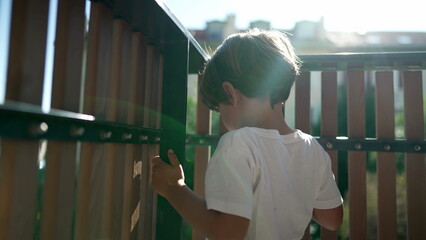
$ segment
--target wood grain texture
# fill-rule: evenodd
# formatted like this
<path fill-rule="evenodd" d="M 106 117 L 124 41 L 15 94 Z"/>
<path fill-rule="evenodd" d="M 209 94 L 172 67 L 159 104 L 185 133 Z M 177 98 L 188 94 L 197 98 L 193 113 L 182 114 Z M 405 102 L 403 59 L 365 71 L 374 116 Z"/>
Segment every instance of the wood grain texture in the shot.
<path fill-rule="evenodd" d="M 377 152 L 377 181 L 378 201 L 377 205 L 378 221 L 378 239 L 396 239 L 397 220 L 396 213 L 396 180 L 395 157 L 395 153 Z M 395 114 L 394 97 L 393 72 L 376 72 L 376 137 L 379 139 L 390 140 L 395 139 L 395 122 L 394 118 Z"/>

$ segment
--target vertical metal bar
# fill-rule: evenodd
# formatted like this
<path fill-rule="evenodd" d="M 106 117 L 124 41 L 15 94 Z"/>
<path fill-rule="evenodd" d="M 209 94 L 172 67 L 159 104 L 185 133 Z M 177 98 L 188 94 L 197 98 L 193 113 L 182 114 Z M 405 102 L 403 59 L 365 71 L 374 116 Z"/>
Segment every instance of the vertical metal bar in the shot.
<path fill-rule="evenodd" d="M 7 77 L 6 101 L 15 101 L 41 105 L 43 90 L 43 82 L 46 42 L 49 1 L 39 2 L 22 0 L 13 2 L 9 51 L 9 57 Z M 19 141 L 2 139 L 1 144 L 0 167 L 0 239 L 29 239 L 33 238 L 36 215 L 36 207 L 38 183 L 38 163 L 39 141 Z"/>
<path fill-rule="evenodd" d="M 162 130 L 162 134 L 160 146 L 160 154 L 163 159 L 167 159 L 167 150 L 171 148 L 175 151 L 185 169 L 185 149 L 186 127 L 186 111 L 187 89 L 187 83 L 189 60 L 188 62 L 189 50 L 189 41 L 185 39 L 186 40 L 170 42 L 165 45 L 164 58 L 164 68 L 162 110 L 161 124 Z M 164 198 L 159 197 L 157 203 L 157 222 L 156 233 L 157 239 L 180 239 L 181 233 L 181 217 Z"/>
<path fill-rule="evenodd" d="M 59 0 L 55 47 L 55 60 L 53 75 L 52 100 L 52 107 L 56 109 L 61 109 L 74 112 L 79 112 L 79 102 L 83 53 L 85 18 L 85 1 Z M 74 207 L 76 162 L 77 143 L 70 143 L 49 141 L 47 148 L 45 183 L 43 193 L 43 209 L 41 221 L 41 239 L 71 239 L 73 211 Z"/>
<path fill-rule="evenodd" d="M 348 153 L 349 177 L 349 201 L 350 205 L 349 209 L 350 235 L 351 239 L 367 239 L 366 194 L 366 159 L 365 152 L 357 151 L 349 151 Z M 365 108 L 364 75 L 364 71 L 348 71 L 348 78 L 347 90 L 348 96 L 348 137 L 356 139 L 357 138 L 365 138 Z"/>
<path fill-rule="evenodd" d="M 377 152 L 377 179 L 378 201 L 377 205 L 378 209 L 378 239 L 396 239 L 396 207 L 396 181 L 395 158 L 395 153 Z M 383 140 L 391 140 L 395 138 L 395 123 L 394 118 L 395 114 L 394 105 L 394 97 L 393 72 L 376 72 L 376 138 Z"/>
<path fill-rule="evenodd" d="M 424 226 L 426 222 L 426 179 L 425 181 L 426 172 L 425 159 L 424 154 L 416 153 L 407 153 L 405 162 L 406 166 L 406 172 L 407 206 L 407 228 L 408 232 L 407 237 L 409 239 L 426 239 L 426 233 L 424 230 Z M 422 73 L 421 71 L 403 71 L 404 102 L 405 134 L 407 140 L 424 140 L 424 125 Z"/>
<path fill-rule="evenodd" d="M 337 136 L 338 124 L 338 108 L 337 85 L 337 72 L 322 72 L 321 89 L 321 137 L 329 137 L 333 138 Z M 331 160 L 332 168 L 334 174 L 337 182 L 338 176 L 338 166 L 337 151 L 333 150 L 327 150 Z M 321 228 L 321 239 L 327 240 L 328 239 L 337 239 L 337 231 L 330 231 L 325 228 Z"/>
<path fill-rule="evenodd" d="M 194 192 L 200 196 L 204 197 L 205 192 L 204 185 L 205 174 L 207 169 L 208 162 L 210 157 L 210 146 L 195 146 L 194 173 Z M 202 102 L 201 96 L 198 93 L 197 100 L 196 125 L 196 133 L 206 135 L 211 133 L 211 112 Z M 192 236 L 192 240 L 200 240 L 205 238 L 195 231 L 193 231 Z M 202 76 L 198 76 L 198 87 L 202 80 Z"/>
<path fill-rule="evenodd" d="M 310 72 L 303 72 L 300 76 L 295 82 L 295 104 L 296 108 L 295 113 L 295 127 L 300 130 L 304 132 L 309 134 L 311 130 L 310 117 Z M 305 240 L 309 240 L 311 236 L 310 235 L 310 224 L 306 227 L 305 233 L 302 239 Z"/>

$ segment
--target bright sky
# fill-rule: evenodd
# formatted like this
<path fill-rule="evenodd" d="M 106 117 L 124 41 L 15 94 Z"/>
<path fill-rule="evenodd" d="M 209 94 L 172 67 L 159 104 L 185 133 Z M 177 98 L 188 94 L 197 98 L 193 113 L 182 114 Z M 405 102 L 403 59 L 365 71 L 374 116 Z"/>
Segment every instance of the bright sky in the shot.
<path fill-rule="evenodd" d="M 183 24 L 190 29 L 204 29 L 206 21 L 217 20 L 225 20 L 228 14 L 235 14 L 237 27 L 241 29 L 247 28 L 252 20 L 266 20 L 271 22 L 271 28 L 291 30 L 296 22 L 302 20 L 308 20 L 317 21 L 323 16 L 325 20 L 325 26 L 328 31 L 355 31 L 359 32 L 372 31 L 421 31 L 426 32 L 426 1 L 422 0 L 408 0 L 400 1 L 378 0 L 355 0 L 351 1 L 339 0 L 314 0 L 310 1 L 304 0 L 293 0 L 289 1 L 279 0 L 163 0 Z"/>

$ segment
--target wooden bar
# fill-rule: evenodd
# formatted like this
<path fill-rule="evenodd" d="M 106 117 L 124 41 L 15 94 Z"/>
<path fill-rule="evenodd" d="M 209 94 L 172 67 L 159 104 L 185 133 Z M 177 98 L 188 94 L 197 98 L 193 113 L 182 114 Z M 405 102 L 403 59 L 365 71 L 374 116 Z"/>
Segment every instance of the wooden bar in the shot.
<path fill-rule="evenodd" d="M 134 124 L 143 125 L 143 110 L 145 94 L 146 64 L 147 58 L 146 60 L 147 41 L 140 33 L 134 32 L 132 40 L 132 65 L 131 74 L 132 82 L 134 82 L 135 86 L 133 93 L 134 103 L 135 101 L 134 111 L 130 111 L 129 114 L 128 119 L 134 119 Z M 141 203 L 142 189 L 143 177 L 142 173 L 150 168 L 144 164 L 142 157 L 142 144 L 134 147 L 133 156 L 134 154 L 133 167 L 132 184 L 130 206 L 131 215 L 130 232 L 130 239 L 134 240 L 139 239 L 139 232 L 142 225 L 143 227 L 141 214 L 145 212 L 144 208 L 142 213 L 141 205 L 144 207 L 146 202 Z"/>
<path fill-rule="evenodd" d="M 303 72 L 300 76 L 295 82 L 295 123 L 295 128 L 309 134 L 311 130 L 310 118 L 311 114 L 310 105 L 310 72 Z M 305 240 L 310 240 L 310 224 L 306 227 L 305 233 L 302 239 Z"/>
<path fill-rule="evenodd" d="M 63 0 L 59 1 L 55 47 L 55 60 L 53 76 L 52 97 L 52 108 L 65 110 L 75 112 L 79 112 L 79 104 L 84 40 L 85 14 L 85 1 L 78 1 Z M 43 203 L 41 219 L 41 239 L 49 240 L 60 239 L 71 239 L 75 191 L 75 182 L 77 151 L 77 143 L 60 142 L 50 141 L 47 146 L 45 182 L 43 192 Z"/>
<path fill-rule="evenodd" d="M 358 239 L 362 240 L 367 238 L 367 225 L 366 202 L 366 156 L 365 152 L 359 151 L 348 151 L 348 160 L 349 200 L 349 214 L 350 236 L 351 239 Z M 353 139 L 365 137 L 365 108 L 364 75 L 364 71 L 348 71 L 347 93 L 348 99 L 348 137 Z"/>
<path fill-rule="evenodd" d="M 42 101 L 45 55 L 49 2 L 22 1 L 13 1 L 11 25 L 8 68 L 6 90 L 6 101 L 24 102 L 40 106 Z M 1 138 L 0 173 L 0 239 L 20 240 L 33 238 L 37 210 L 38 166 L 39 141 L 22 141 L 10 140 Z"/>
<path fill-rule="evenodd" d="M 426 220 L 426 182 L 425 178 L 426 174 L 425 155 L 418 153 L 407 153 L 405 162 L 406 166 L 406 171 L 407 211 L 407 231 L 408 229 L 407 239 L 426 239 L 426 233 L 424 227 Z M 424 140 L 424 119 L 423 100 L 422 71 L 403 71 L 403 77 L 404 99 L 405 135 L 407 140 Z"/>
<path fill-rule="evenodd" d="M 295 82 L 295 104 L 296 108 L 295 117 L 295 124 L 296 128 L 304 132 L 309 134 L 311 131 L 311 124 L 310 93 L 310 72 L 303 72 L 300 76 Z"/>
<path fill-rule="evenodd" d="M 140 215 L 139 236 L 143 236 L 147 239 L 152 239 L 153 232 L 152 229 L 151 222 L 153 211 L 153 203 L 151 197 L 153 193 L 150 184 L 150 149 L 153 147 L 145 144 L 142 148 L 142 168 L 140 190 L 140 201 L 141 199 Z M 146 49 L 146 57 L 145 78 L 143 108 L 143 126 L 152 126 L 151 119 L 151 115 L 152 99 L 151 95 L 153 95 L 153 70 L 154 60 L 155 46 L 149 44 Z"/>
<path fill-rule="evenodd" d="M 210 146 L 195 146 L 194 173 L 194 192 L 203 198 L 205 195 L 205 184 L 204 186 L 205 175 L 210 157 Z M 197 95 L 196 129 L 196 134 L 207 135 L 211 134 L 211 111 L 202 103 L 202 99 L 200 94 Z M 201 240 L 206 238 L 197 232 L 193 230 L 192 237 L 193 240 Z M 202 76 L 198 75 L 198 88 L 200 85 L 202 80 Z"/>
<path fill-rule="evenodd" d="M 322 72 L 321 75 L 321 136 L 333 138 L 337 136 L 338 126 L 338 108 L 337 85 L 337 72 Z M 337 183 L 338 175 L 338 164 L 337 151 L 331 150 L 327 150 L 331 160 L 332 168 Z M 327 240 L 330 239 L 337 239 L 337 231 L 330 231 L 325 228 L 321 228 L 321 239 Z"/>
<path fill-rule="evenodd" d="M 108 214 L 111 214 L 105 208 L 109 205 L 108 200 L 104 199 L 107 193 L 105 186 L 109 161 L 106 155 L 105 144 L 83 143 L 81 147 L 81 154 L 79 174 L 77 207 L 76 220 L 76 239 L 101 238 L 108 233 L 106 226 L 108 222 Z M 111 84 L 111 53 L 113 21 L 113 15 L 111 10 L 106 7 L 103 3 L 97 2 L 91 4 L 91 16 L 89 26 L 89 34 L 87 54 L 86 80 L 85 84 L 84 105 L 83 112 L 87 114 L 93 115 L 98 119 L 107 119 L 107 110 Z"/>
<path fill-rule="evenodd" d="M 112 68 L 111 99 L 108 115 L 108 120 L 123 123 L 127 123 L 130 91 L 129 84 L 131 68 L 130 70 L 131 40 L 132 35 L 131 26 L 121 19 L 115 19 L 113 25 Z M 124 221 L 123 214 L 124 209 L 123 206 L 125 196 L 124 195 L 125 171 L 126 165 L 133 166 L 132 159 L 128 160 L 128 154 L 126 154 L 126 145 L 122 144 L 111 144 L 106 150 L 108 151 L 107 156 L 111 156 L 110 169 L 108 169 L 109 177 L 106 186 L 110 186 L 108 191 L 111 195 L 107 196 L 111 201 L 107 207 L 111 210 L 110 218 L 105 227 L 110 230 L 106 235 L 113 239 L 122 239 L 123 229 L 122 229 Z M 130 136 L 123 135 L 123 139 Z M 126 176 L 131 180 L 131 175 Z"/>
<path fill-rule="evenodd" d="M 113 207 L 112 230 L 112 239 L 130 239 L 131 208 L 130 207 L 133 172 L 134 148 L 133 144 L 120 145 L 116 145 L 117 151 L 113 169 L 115 174 L 114 179 Z M 134 115 L 136 99 L 136 79 L 132 76 L 133 58 L 132 51 L 133 47 L 132 42 L 132 38 L 133 34 L 131 30 L 131 26 L 122 20 L 116 18 L 116 20 L 122 28 L 121 34 L 122 40 L 119 46 L 121 50 L 121 64 L 119 79 L 119 92 L 117 106 L 117 120 L 122 123 L 133 124 L 135 123 Z M 131 137 L 122 135 L 122 138 Z"/>
<path fill-rule="evenodd" d="M 378 239 L 396 239 L 397 220 L 396 213 L 396 180 L 395 157 L 395 153 L 377 152 L 377 179 L 378 201 L 377 205 L 378 221 Z M 394 95 L 393 72 L 376 72 L 376 139 L 391 140 L 395 139 L 395 124 Z"/>

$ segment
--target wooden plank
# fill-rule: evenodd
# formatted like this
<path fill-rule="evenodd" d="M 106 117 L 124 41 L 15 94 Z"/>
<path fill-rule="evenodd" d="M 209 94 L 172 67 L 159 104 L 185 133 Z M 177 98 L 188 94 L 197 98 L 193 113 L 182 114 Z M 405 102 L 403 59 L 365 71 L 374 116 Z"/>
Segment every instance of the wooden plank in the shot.
<path fill-rule="evenodd" d="M 111 50 L 113 15 L 111 11 L 104 4 L 94 1 L 91 5 L 91 16 L 89 26 L 89 36 L 87 54 L 87 60 L 85 90 L 83 109 L 84 113 L 94 115 L 98 119 L 106 119 L 111 78 L 110 70 L 111 68 Z M 78 192 L 76 222 L 76 239 L 99 238 L 106 234 L 105 227 L 105 221 L 109 218 L 104 218 L 105 214 L 110 214 L 104 211 L 108 203 L 103 199 L 107 193 L 105 187 L 105 177 L 108 161 L 106 158 L 103 144 L 83 143 L 81 147 L 81 154 L 78 185 Z"/>
<path fill-rule="evenodd" d="M 127 118 L 128 114 L 127 110 L 129 101 L 128 100 L 130 93 L 129 85 L 130 67 L 131 27 L 123 19 L 115 19 L 113 25 L 112 60 L 112 65 L 111 98 L 108 109 L 108 120 L 116 122 L 127 123 Z M 111 229 L 104 234 L 112 239 L 123 239 L 122 236 L 123 231 L 122 226 L 124 219 L 123 220 L 124 180 L 124 174 L 125 168 L 129 161 L 126 157 L 128 156 L 125 151 L 127 146 L 121 144 L 112 144 L 107 147 L 107 156 L 111 156 L 107 171 L 108 173 L 106 180 L 106 185 L 108 194 L 107 197 L 109 199 L 108 204 L 105 208 L 110 210 L 109 218 L 105 225 L 105 229 Z M 120 136 L 124 138 L 128 136 Z"/>
<path fill-rule="evenodd" d="M 425 158 L 424 154 L 416 153 L 407 153 L 405 162 L 406 166 L 406 172 L 407 210 L 407 228 L 408 232 L 407 237 L 409 239 L 426 239 L 426 233 L 424 230 L 424 226 L 426 222 L 426 182 L 425 178 L 426 174 Z M 405 134 L 407 140 L 424 140 L 424 122 L 422 74 L 421 71 L 403 71 L 404 102 Z"/>
<path fill-rule="evenodd" d="M 194 173 L 194 192 L 203 198 L 205 195 L 205 188 L 204 181 L 208 163 L 210 156 L 210 146 L 195 146 Z M 206 135 L 211 134 L 211 112 L 202 102 L 201 94 L 198 94 L 197 97 L 196 126 L 196 133 L 199 134 Z M 193 230 L 192 237 L 193 240 L 198 240 L 205 239 L 205 237 Z M 202 76 L 198 75 L 198 85 L 199 87 L 202 80 Z"/>
<path fill-rule="evenodd" d="M 300 76 L 295 82 L 295 108 L 296 106 L 295 115 L 295 128 L 309 134 L 311 130 L 310 117 L 311 116 L 310 111 L 310 72 L 303 72 Z M 310 240 L 310 224 L 306 227 L 305 233 L 302 239 L 305 240 Z"/>
<path fill-rule="evenodd" d="M 142 168 L 140 190 L 140 198 L 141 204 L 140 211 L 140 215 L 139 236 L 143 236 L 147 239 L 152 239 L 153 232 L 151 223 L 153 212 L 152 190 L 150 184 L 150 149 L 153 147 L 149 145 L 143 145 L 142 148 Z M 153 70 L 154 60 L 155 46 L 151 45 L 146 46 L 145 77 L 144 88 L 143 111 L 143 126 L 152 126 L 151 119 L 151 115 L 152 99 L 153 91 L 152 87 L 153 83 Z"/>
<path fill-rule="evenodd" d="M 396 222 L 396 181 L 395 158 L 395 153 L 377 152 L 377 171 L 378 209 L 378 239 L 396 239 L 396 231 L 397 227 Z M 395 114 L 394 105 L 394 95 L 393 72 L 389 71 L 390 72 L 376 72 L 376 138 L 381 139 L 390 140 L 395 139 L 395 123 L 394 118 Z"/>
<path fill-rule="evenodd" d="M 80 1 L 60 0 L 58 7 L 58 13 L 55 46 L 55 61 L 53 75 L 52 98 L 52 108 L 76 112 L 79 112 L 79 102 L 81 78 L 84 37 L 85 17 L 85 1 Z M 46 162 L 46 171 L 44 188 L 43 193 L 43 210 L 41 222 L 41 239 L 71 239 L 73 211 L 74 207 L 74 202 L 77 143 L 56 142 L 52 141 L 48 143 Z"/>
<path fill-rule="evenodd" d="M 322 72 L 321 75 L 321 137 L 329 137 L 333 138 L 337 136 L 338 128 L 338 108 L 337 85 L 337 72 Z M 337 182 L 338 176 L 338 164 L 337 151 L 331 150 L 327 150 L 331 160 L 332 168 L 334 174 Z M 337 231 L 330 231 L 325 228 L 321 228 L 321 239 L 327 240 L 328 239 L 337 239 Z"/>
<path fill-rule="evenodd" d="M 365 152 L 357 151 L 348 151 L 348 163 L 349 197 L 349 211 L 350 239 L 367 239 L 366 194 L 366 156 Z M 353 139 L 365 137 L 365 108 L 364 77 L 364 71 L 349 71 L 348 74 L 347 88 L 348 104 L 348 137 Z"/>
<path fill-rule="evenodd" d="M 295 82 L 295 104 L 296 108 L 295 117 L 295 124 L 296 128 L 304 132 L 309 134 L 311 131 L 311 116 L 310 111 L 311 113 L 310 104 L 310 72 L 303 72 L 300 76 Z"/>
<path fill-rule="evenodd" d="M 15 101 L 41 105 L 43 84 L 48 14 L 49 2 L 22 1 L 13 1 L 9 53 L 9 57 L 6 90 L 6 101 Z M 20 141 L 1 139 L 0 172 L 0 239 L 29 239 L 33 238 L 36 215 L 37 189 L 38 185 L 38 163 L 39 141 Z"/>
<path fill-rule="evenodd" d="M 129 119 L 134 119 L 134 124 L 143 125 L 143 110 L 145 95 L 146 64 L 147 58 L 146 60 L 147 40 L 139 33 L 133 33 L 132 44 L 132 73 L 131 77 L 135 83 L 135 93 L 134 100 L 136 104 L 135 107 L 135 111 L 130 113 Z M 134 152 L 132 188 L 132 194 L 130 205 L 131 216 L 130 231 L 130 239 L 134 240 L 138 239 L 142 224 L 142 219 L 141 215 L 144 211 L 145 202 L 141 202 L 143 177 L 143 171 L 150 169 L 145 164 L 142 159 L 142 145 L 139 145 L 134 148 Z M 141 210 L 141 203 L 143 208 L 143 212 Z"/>

